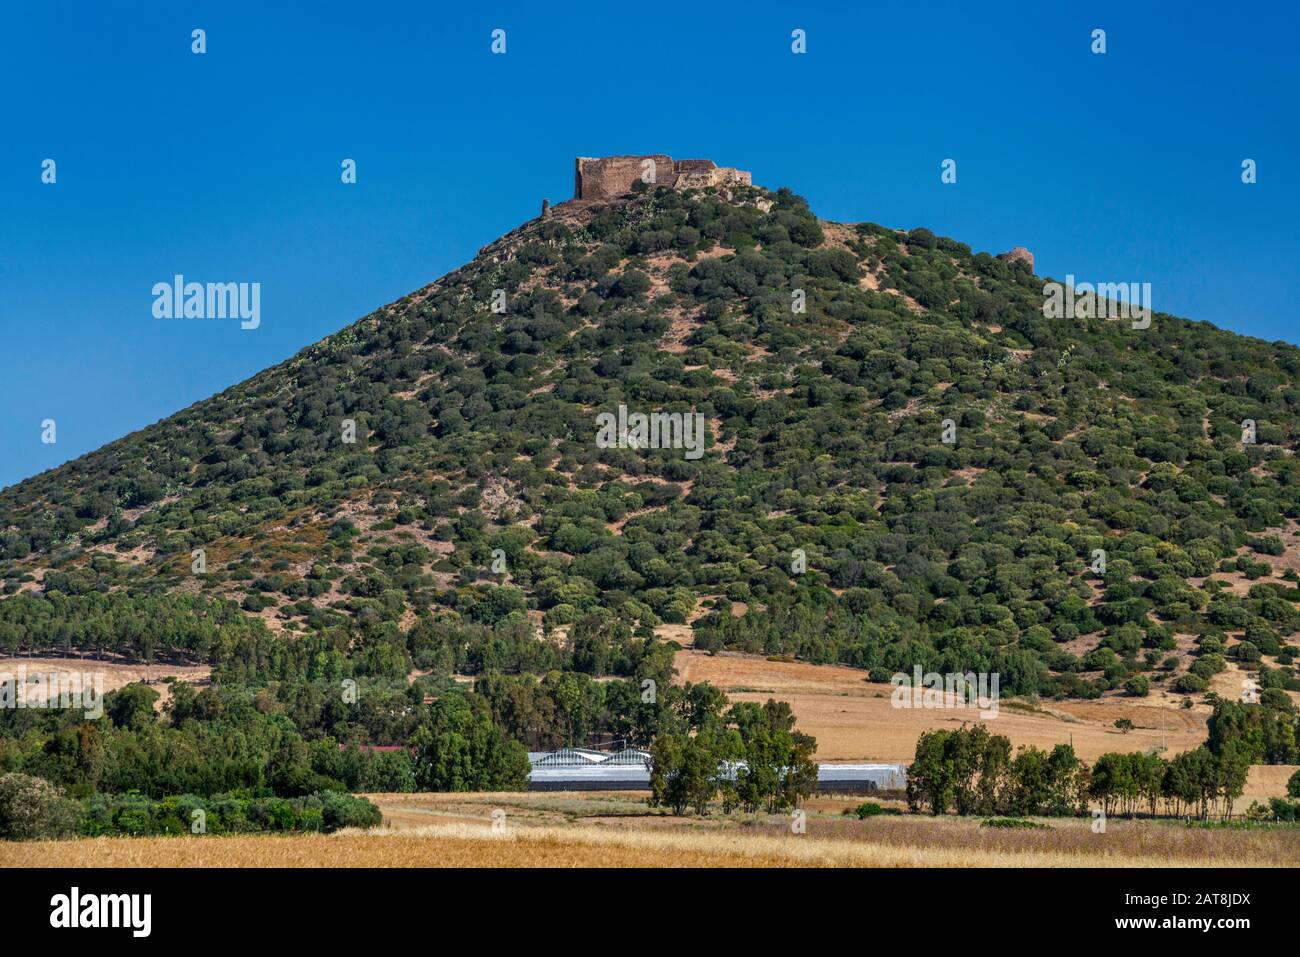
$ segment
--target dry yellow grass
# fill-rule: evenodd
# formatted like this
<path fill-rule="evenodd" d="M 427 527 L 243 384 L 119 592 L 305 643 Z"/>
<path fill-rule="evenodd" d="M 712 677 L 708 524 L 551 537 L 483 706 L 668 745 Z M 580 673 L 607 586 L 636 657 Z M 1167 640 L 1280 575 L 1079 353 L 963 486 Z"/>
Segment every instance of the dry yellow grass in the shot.
<path fill-rule="evenodd" d="M 632 847 L 596 849 L 588 845 L 545 838 L 520 842 L 501 840 L 480 825 L 481 834 L 445 832 L 422 834 L 411 830 L 386 834 L 148 838 L 109 838 L 18 847 L 28 859 L 7 858 L 0 864 L 11 866 L 90 867 L 557 867 L 597 867 L 740 866 L 742 859 L 713 861 L 706 853 L 667 848 L 656 854 Z"/>
<path fill-rule="evenodd" d="M 83 657 L 69 656 L 42 656 L 0 657 L 0 674 L 16 674 L 19 668 L 25 668 L 28 674 L 40 673 L 81 674 L 97 672 L 103 674 L 103 693 L 120 689 L 128 684 L 147 680 L 156 681 L 169 677 L 192 683 L 204 682 L 210 678 L 211 666 L 204 664 L 147 663 L 111 658 L 98 658 L 88 655 Z"/>
<path fill-rule="evenodd" d="M 1044 820 L 1043 830 L 1007 830 L 982 828 L 978 819 L 909 815 L 859 820 L 841 813 L 863 801 L 860 795 L 821 794 L 804 802 L 806 834 L 796 839 L 820 850 L 822 842 L 850 847 L 846 852 L 830 852 L 826 864 L 861 866 L 1029 866 L 1030 859 L 1052 857 L 1054 866 L 1155 866 L 1172 863 L 1278 866 L 1300 865 L 1300 829 L 1239 830 L 1188 828 L 1173 822 L 1111 819 L 1105 834 L 1094 834 L 1090 818 Z M 700 838 L 686 847 L 703 849 L 711 835 L 717 853 L 743 853 L 750 837 L 789 841 L 791 820 L 787 815 L 676 816 L 646 807 L 644 795 L 636 792 L 567 793 L 429 794 L 370 795 L 383 811 L 389 831 L 487 825 L 494 811 L 504 811 L 507 824 L 524 834 L 552 831 L 598 831 L 603 834 L 678 835 Z M 1285 769 L 1261 768 L 1259 786 L 1273 788 Z M 634 843 L 642 839 L 609 837 L 612 842 Z M 902 809 L 903 803 L 884 801 L 886 805 Z M 792 866 L 808 863 L 791 859 Z"/>
<path fill-rule="evenodd" d="M 1112 820 L 1105 834 L 1092 833 L 1089 819 L 1048 820 L 1043 830 L 984 829 L 978 820 L 919 816 L 879 817 L 862 821 L 839 813 L 860 799 L 846 796 L 820 796 L 807 803 L 806 834 L 794 835 L 788 815 L 676 817 L 646 808 L 642 798 L 632 794 L 531 793 L 374 795 L 385 814 L 385 827 L 372 832 L 342 832 L 337 835 L 123 838 L 4 845 L 4 866 L 245 867 L 288 866 L 353 867 L 754 867 L 1289 866 L 1300 865 L 1300 829 L 1208 830 L 1155 822 Z M 505 811 L 503 833 L 492 829 L 493 811 Z"/>
<path fill-rule="evenodd" d="M 1234 813 L 1243 814 L 1254 800 L 1265 804 L 1270 797 L 1286 797 L 1287 781 L 1300 769 L 1298 765 L 1253 765 L 1249 770 L 1247 781 L 1242 794 L 1234 804 Z"/>
<path fill-rule="evenodd" d="M 916 740 L 923 731 L 981 721 L 977 710 L 896 708 L 890 702 L 891 685 L 867 681 L 864 671 L 839 666 L 770 661 L 760 656 L 725 653 L 712 655 L 687 649 L 675 657 L 680 681 L 708 681 L 725 690 L 732 701 L 763 701 L 772 698 L 790 703 L 800 729 L 817 737 L 820 761 L 874 760 L 907 762 L 914 756 Z M 1180 697 L 1156 693 L 1146 699 L 1110 697 L 1095 701 L 1049 702 L 1030 712 L 1004 699 L 996 717 L 983 722 L 990 731 L 1007 736 L 1014 746 L 1031 745 L 1047 749 L 1059 743 L 1072 743 L 1080 757 L 1091 762 L 1105 752 L 1145 750 L 1165 746 L 1169 755 L 1198 746 L 1205 741 L 1207 708 L 1179 709 Z M 1115 720 L 1126 717 L 1133 721 L 1137 729 L 1125 735 L 1112 726 Z"/>
<path fill-rule="evenodd" d="M 843 821 L 843 827 L 867 831 L 862 837 L 835 838 L 728 827 L 645 829 L 583 825 L 568 827 L 512 827 L 496 834 L 490 825 L 457 823 L 330 835 L 149 838 L 114 838 L 18 845 L 3 863 L 11 866 L 114 867 L 692 867 L 1029 867 L 1296 866 L 1300 858 L 1291 832 L 1275 831 L 1245 832 L 1188 830 L 1148 824 L 1114 825 L 1106 835 L 1092 834 L 1085 822 L 1056 823 L 1051 831 L 989 831 L 970 821 L 895 819 L 869 822 Z"/>

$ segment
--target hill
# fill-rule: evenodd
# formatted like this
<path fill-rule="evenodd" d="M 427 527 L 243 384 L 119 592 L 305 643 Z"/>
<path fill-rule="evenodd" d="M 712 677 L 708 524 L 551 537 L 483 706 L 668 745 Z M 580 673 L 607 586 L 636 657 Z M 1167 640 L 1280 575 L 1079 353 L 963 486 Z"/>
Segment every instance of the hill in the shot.
<path fill-rule="evenodd" d="M 207 659 L 221 676 L 320 669 L 319 654 L 362 676 L 570 670 L 591 676 L 635 674 L 656 627 L 693 622 L 694 648 L 751 651 L 866 669 L 875 681 L 910 670 L 998 672 L 1003 695 L 1086 698 L 1158 687 L 1194 695 L 1233 660 L 1280 694 L 1298 687 L 1290 638 L 1300 624 L 1296 568 L 1300 350 L 1157 312 L 1148 323 L 1044 314 L 1045 287 L 1024 250 L 1002 259 L 928 231 L 822 221 L 790 190 L 768 191 L 706 161 L 674 162 L 655 186 L 580 160 L 578 195 L 484 248 L 472 262 L 244 382 L 86 456 L 0 492 L 0 648 L 11 654 L 70 649 Z"/>

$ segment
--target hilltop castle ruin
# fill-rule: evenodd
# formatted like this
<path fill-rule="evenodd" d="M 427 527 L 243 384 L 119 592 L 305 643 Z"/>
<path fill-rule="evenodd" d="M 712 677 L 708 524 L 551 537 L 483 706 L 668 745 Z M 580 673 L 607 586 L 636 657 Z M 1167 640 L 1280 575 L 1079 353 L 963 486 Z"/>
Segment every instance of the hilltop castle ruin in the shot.
<path fill-rule="evenodd" d="M 599 157 L 578 157 L 575 161 L 575 199 L 605 201 L 627 195 L 639 179 L 649 185 L 681 190 L 695 188 L 752 185 L 751 172 L 718 166 L 711 160 L 688 160 L 676 161 L 664 154 L 603 156 Z"/>

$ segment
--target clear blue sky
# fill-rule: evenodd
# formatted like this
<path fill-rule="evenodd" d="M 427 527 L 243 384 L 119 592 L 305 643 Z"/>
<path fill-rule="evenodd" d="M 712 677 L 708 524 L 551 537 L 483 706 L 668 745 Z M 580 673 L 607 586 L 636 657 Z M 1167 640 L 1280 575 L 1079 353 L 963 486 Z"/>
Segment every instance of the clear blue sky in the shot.
<path fill-rule="evenodd" d="M 0 14 L 0 343 L 0 487 L 82 454 L 223 389 L 472 258 L 481 245 L 571 194 L 573 156 L 657 151 L 751 169 L 759 185 L 793 187 L 825 218 L 931 228 L 992 253 L 1023 244 L 1036 253 L 1040 275 L 1153 283 L 1154 307 L 1269 339 L 1297 341 L 1299 5 L 1288 1 L 1209 11 L 1210 4 L 1087 3 L 601 4 L 393 4 L 316 2 L 289 14 L 268 3 L 6 4 Z M 261 328 L 243 332 L 235 322 L 155 320 L 150 287 L 178 272 L 193 280 L 261 282 Z M 940 184 L 942 159 L 958 160 L 958 184 Z M 1241 185 L 1241 159 L 1257 160 L 1259 183 Z M 358 161 L 358 184 L 339 183 L 343 158 Z M 490 31 L 507 30 L 507 54 L 490 54 Z M 808 53 L 790 53 L 791 29 L 807 30 Z M 57 420 L 58 444 L 40 443 L 40 422 Z M 192 28 L 207 30 L 207 54 L 190 53 Z M 39 182 L 43 159 L 57 160 L 57 185 Z M 1094 27 L 1107 30 L 1107 54 L 1089 52 Z"/>

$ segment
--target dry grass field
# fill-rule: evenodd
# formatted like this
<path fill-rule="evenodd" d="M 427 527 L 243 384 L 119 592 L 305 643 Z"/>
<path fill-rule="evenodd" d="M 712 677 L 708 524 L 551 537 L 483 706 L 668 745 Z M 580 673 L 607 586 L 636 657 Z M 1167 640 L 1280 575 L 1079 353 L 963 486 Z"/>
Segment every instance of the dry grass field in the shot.
<path fill-rule="evenodd" d="M 914 755 L 916 739 L 926 730 L 958 727 L 964 722 L 984 722 L 992 732 L 1008 736 L 1013 746 L 1034 745 L 1048 750 L 1057 743 L 1071 743 L 1081 758 L 1091 762 L 1107 751 L 1137 751 L 1165 746 L 1168 756 L 1204 743 L 1209 707 L 1200 704 L 1186 711 L 1178 707 L 1183 697 L 1154 691 L 1148 698 L 1107 697 L 1094 701 L 1043 702 L 1035 705 L 1003 698 L 996 716 L 984 721 L 974 709 L 924 709 L 892 707 L 890 684 L 870 682 L 862 670 L 832 665 L 771 661 L 761 656 L 725 652 L 714 655 L 687 649 L 677 654 L 676 665 L 680 681 L 709 681 L 724 690 L 733 701 L 762 701 L 773 698 L 791 703 L 799 729 L 818 738 L 817 758 L 824 761 L 875 760 L 909 762 Z M 1119 718 L 1130 718 L 1136 729 L 1125 735 L 1113 726 Z"/>
<path fill-rule="evenodd" d="M 672 816 L 648 807 L 637 793 L 508 794 L 374 794 L 385 815 L 385 826 L 373 832 L 341 832 L 335 835 L 150 838 L 120 838 L 4 845 L 0 864 L 11 866 L 244 867 L 288 866 L 545 867 L 923 867 L 1108 866 L 1300 866 L 1300 829 L 1208 830 L 1155 822 L 1111 820 L 1105 834 L 1093 833 L 1089 820 L 1045 820 L 1041 830 L 982 829 L 979 820 L 917 816 L 877 817 L 863 821 L 840 814 L 859 798 L 818 796 L 807 804 L 806 834 L 792 834 L 791 819 L 785 815 Z"/>
<path fill-rule="evenodd" d="M 24 656 L 20 657 L 0 657 L 0 680 L 17 675 L 22 667 L 28 674 L 56 674 L 64 675 L 98 673 L 103 675 L 102 692 L 106 694 L 136 682 L 150 682 L 159 695 L 154 708 L 160 711 L 170 695 L 170 687 L 159 682 L 168 677 L 194 684 L 205 684 L 210 680 L 211 666 L 206 664 L 189 664 L 162 662 L 147 663 L 130 659 L 66 656 Z"/>

